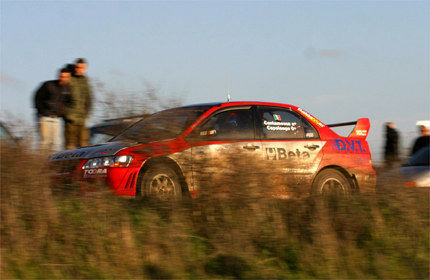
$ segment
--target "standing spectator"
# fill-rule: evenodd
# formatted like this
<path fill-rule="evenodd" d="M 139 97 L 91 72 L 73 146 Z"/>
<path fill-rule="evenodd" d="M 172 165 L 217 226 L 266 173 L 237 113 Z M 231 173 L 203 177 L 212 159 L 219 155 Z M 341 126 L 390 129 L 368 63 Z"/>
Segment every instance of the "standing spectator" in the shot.
<path fill-rule="evenodd" d="M 430 121 L 418 121 L 417 124 L 419 128 L 421 136 L 418 137 L 415 141 L 411 152 L 411 156 L 421 149 L 422 148 L 430 145 Z"/>
<path fill-rule="evenodd" d="M 386 167 L 391 168 L 394 163 L 399 160 L 399 135 L 396 129 L 396 128 L 395 124 L 391 122 L 387 122 L 386 125 L 386 130 L 385 153 L 384 152 L 385 163 Z"/>
<path fill-rule="evenodd" d="M 79 147 L 83 147 L 88 145 L 88 132 L 86 126 L 86 120 L 89 114 L 90 106 L 91 108 L 92 95 L 88 79 L 85 75 L 87 68 L 87 63 L 82 57 L 76 60 L 74 67 L 74 74 L 70 81 L 71 95 L 71 102 L 67 104 L 65 112 L 65 137 L 66 149 L 73 149 Z"/>
<path fill-rule="evenodd" d="M 60 149 L 61 141 L 61 119 L 64 114 L 64 107 L 65 101 L 70 92 L 69 82 L 71 74 L 68 69 L 64 68 L 59 71 L 58 80 L 46 81 L 41 86 L 35 93 L 34 104 L 37 111 L 38 124 L 40 136 L 40 150 L 57 151 Z"/>

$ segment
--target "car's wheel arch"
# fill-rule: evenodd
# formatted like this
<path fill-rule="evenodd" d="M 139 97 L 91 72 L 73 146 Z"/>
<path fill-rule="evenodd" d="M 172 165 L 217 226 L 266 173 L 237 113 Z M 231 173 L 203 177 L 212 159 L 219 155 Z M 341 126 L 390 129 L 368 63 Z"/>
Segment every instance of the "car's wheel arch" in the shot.
<path fill-rule="evenodd" d="M 335 165 L 327 165 L 329 166 L 325 166 L 318 171 L 315 175 L 312 180 L 311 186 L 313 186 L 315 182 L 316 179 L 321 172 L 328 170 L 336 170 L 340 172 L 348 181 L 349 182 L 351 187 L 354 192 L 359 192 L 359 188 L 357 180 L 354 174 L 351 173 L 347 171 L 348 170 L 342 167 L 343 166 Z"/>
<path fill-rule="evenodd" d="M 178 175 L 182 191 L 183 196 L 189 196 L 189 193 L 187 184 L 181 168 L 180 167 L 177 162 L 176 163 L 173 159 L 166 157 L 153 157 L 155 158 L 151 158 L 144 163 L 140 169 L 138 179 L 136 183 L 136 196 L 138 196 L 139 190 L 141 186 L 144 174 L 152 167 L 157 165 L 166 166 L 170 168 Z"/>

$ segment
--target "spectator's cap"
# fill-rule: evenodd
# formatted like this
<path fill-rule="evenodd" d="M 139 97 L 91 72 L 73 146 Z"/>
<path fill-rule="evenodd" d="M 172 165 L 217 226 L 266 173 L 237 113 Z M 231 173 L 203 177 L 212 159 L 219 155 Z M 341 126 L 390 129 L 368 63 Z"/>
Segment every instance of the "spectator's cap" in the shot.
<path fill-rule="evenodd" d="M 430 120 L 419 120 L 421 121 L 417 121 L 416 124 L 418 126 L 423 126 L 427 128 L 430 128 Z"/>

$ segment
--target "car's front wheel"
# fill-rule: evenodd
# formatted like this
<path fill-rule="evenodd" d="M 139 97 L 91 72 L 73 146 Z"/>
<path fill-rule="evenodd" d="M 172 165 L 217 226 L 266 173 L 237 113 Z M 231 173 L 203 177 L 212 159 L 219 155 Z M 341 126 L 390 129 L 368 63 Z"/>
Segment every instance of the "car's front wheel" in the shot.
<path fill-rule="evenodd" d="M 138 195 L 143 196 L 156 198 L 162 200 L 180 200 L 182 197 L 182 190 L 180 182 L 179 177 L 175 171 L 169 167 L 160 165 L 154 165 L 147 170 L 142 176 L 142 178 L 140 181 L 140 189 Z"/>
<path fill-rule="evenodd" d="M 312 188 L 312 193 L 315 195 L 320 195 L 324 196 L 329 195 L 334 195 L 347 196 L 351 194 L 352 188 L 350 181 L 339 171 L 334 169 L 327 169 L 320 172 L 316 177 L 313 183 Z"/>

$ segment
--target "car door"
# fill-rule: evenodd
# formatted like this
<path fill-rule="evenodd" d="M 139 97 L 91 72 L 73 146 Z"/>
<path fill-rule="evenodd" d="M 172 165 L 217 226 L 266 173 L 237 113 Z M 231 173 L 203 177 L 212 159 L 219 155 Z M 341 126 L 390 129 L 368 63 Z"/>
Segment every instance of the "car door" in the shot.
<path fill-rule="evenodd" d="M 220 109 L 211 115 L 197 127 L 194 130 L 187 141 L 192 142 L 191 154 L 192 162 L 192 189 L 203 191 L 204 186 L 226 188 L 235 180 L 239 178 L 246 178 L 251 172 L 255 171 L 252 167 L 257 161 L 261 161 L 263 157 L 261 144 L 260 140 L 256 139 L 254 116 L 255 112 L 252 106 L 243 106 Z"/>
<path fill-rule="evenodd" d="M 265 167 L 266 171 L 272 174 L 272 183 L 279 186 L 283 186 L 286 192 L 297 191 L 297 187 L 305 184 L 309 184 L 314 175 L 317 170 L 321 160 L 321 150 L 325 142 L 320 140 L 318 132 L 304 117 L 290 108 L 266 106 L 258 106 L 257 111 L 257 130 L 262 142 L 262 148 Z"/>

